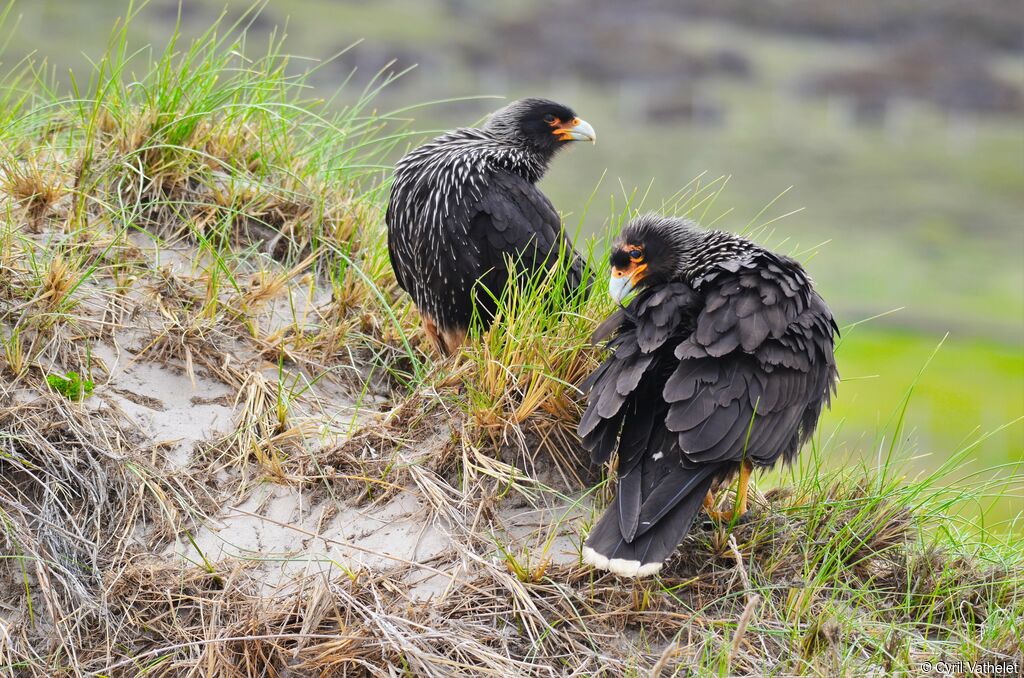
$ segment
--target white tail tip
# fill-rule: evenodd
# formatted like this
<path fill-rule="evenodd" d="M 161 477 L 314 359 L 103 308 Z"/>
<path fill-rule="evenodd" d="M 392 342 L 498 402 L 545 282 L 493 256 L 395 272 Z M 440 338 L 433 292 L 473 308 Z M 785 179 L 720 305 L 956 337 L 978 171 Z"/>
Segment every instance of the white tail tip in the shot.
<path fill-rule="evenodd" d="M 596 568 L 607 570 L 620 576 L 634 578 L 652 576 L 662 569 L 663 562 L 642 564 L 640 561 L 615 558 L 610 559 L 598 553 L 589 547 L 583 546 L 583 562 Z"/>

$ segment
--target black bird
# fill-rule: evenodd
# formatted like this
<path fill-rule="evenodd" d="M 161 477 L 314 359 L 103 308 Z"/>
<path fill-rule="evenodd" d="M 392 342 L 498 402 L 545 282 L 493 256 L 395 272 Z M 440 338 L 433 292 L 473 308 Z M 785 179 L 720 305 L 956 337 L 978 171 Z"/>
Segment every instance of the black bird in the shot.
<path fill-rule="evenodd" d="M 574 252 L 555 209 L 535 184 L 545 173 L 554 155 L 571 141 L 595 141 L 594 129 L 567 107 L 548 100 L 532 98 L 516 101 L 494 113 L 482 128 L 462 128 L 451 131 L 408 153 L 397 164 L 386 217 L 390 260 L 400 286 L 409 293 L 421 314 L 425 331 L 443 355 L 452 354 L 462 344 L 472 317 L 475 303 L 485 327 L 493 320 L 496 303 L 509 279 L 508 260 L 518 261 L 528 275 L 551 263 L 561 249 Z M 575 253 L 566 280 L 573 291 L 582 284 L 584 264 Z"/>
<path fill-rule="evenodd" d="M 716 519 L 732 519 L 745 513 L 747 486 L 751 470 L 793 460 L 814 430 L 823 407 L 830 402 L 838 377 L 833 351 L 838 328 L 827 305 L 813 289 L 811 279 L 796 260 L 769 251 L 735 234 L 703 229 L 687 220 L 645 214 L 629 223 L 612 249 L 610 292 L 619 303 L 635 288 L 639 291 L 629 304 L 616 311 L 595 333 L 609 339 L 610 355 L 584 383 L 590 397 L 578 431 L 595 463 L 602 463 L 618 452 L 618 494 L 587 537 L 582 555 L 587 563 L 626 576 L 647 576 L 656 573 L 685 537 L 703 504 Z M 737 497 L 731 515 L 715 512 L 713 490 L 740 472 Z"/>

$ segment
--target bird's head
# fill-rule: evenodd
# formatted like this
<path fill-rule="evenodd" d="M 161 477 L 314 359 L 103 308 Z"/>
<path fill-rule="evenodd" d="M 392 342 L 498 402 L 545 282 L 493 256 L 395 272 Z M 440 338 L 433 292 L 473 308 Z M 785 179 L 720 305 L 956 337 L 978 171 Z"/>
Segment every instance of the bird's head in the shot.
<path fill-rule="evenodd" d="M 610 254 L 611 272 L 609 291 L 614 300 L 620 303 L 636 288 L 653 286 L 667 282 L 682 276 L 695 253 L 703 231 L 693 222 L 686 219 L 666 217 L 654 214 L 645 214 L 631 220 L 614 243 Z"/>
<path fill-rule="evenodd" d="M 525 145 L 544 156 L 550 156 L 569 142 L 578 141 L 596 141 L 596 133 L 590 124 L 576 116 L 572 109 L 549 100 L 536 98 L 528 98 L 515 101 L 492 114 L 484 129 L 497 137 L 518 145 Z"/>

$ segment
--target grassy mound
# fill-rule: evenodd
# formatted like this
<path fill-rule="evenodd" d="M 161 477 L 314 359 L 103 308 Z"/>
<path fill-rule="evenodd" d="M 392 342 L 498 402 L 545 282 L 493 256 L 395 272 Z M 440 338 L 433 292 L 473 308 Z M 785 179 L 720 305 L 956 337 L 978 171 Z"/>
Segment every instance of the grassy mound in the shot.
<path fill-rule="evenodd" d="M 382 219 L 389 153 L 409 139 L 403 111 L 381 114 L 372 109 L 373 90 L 339 96 L 340 107 L 307 100 L 306 78 L 275 47 L 253 59 L 238 26 L 217 26 L 193 43 L 152 58 L 129 51 L 123 26 L 88 83 L 63 96 L 30 63 L 8 73 L 0 102 L 0 669 L 20 675 L 394 675 L 503 675 L 844 674 L 856 671 L 916 672 L 921 661 L 943 657 L 1020 662 L 1024 564 L 1019 548 L 985 532 L 958 533 L 946 516 L 956 504 L 987 492 L 986 487 L 949 492 L 940 473 L 916 482 L 899 479 L 893 453 L 874 467 L 827 471 L 828 441 L 817 441 L 784 487 L 755 495 L 750 520 L 735 525 L 699 524 L 661 578 L 634 584 L 580 566 L 579 543 L 608 497 L 611 488 L 581 454 L 573 432 L 580 405 L 576 385 L 601 356 L 586 339 L 609 305 L 600 293 L 580 304 L 551 298 L 558 279 L 541 277 L 501 303 L 501 321 L 450 362 L 434 362 L 388 266 Z M 680 210 L 696 210 L 716 195 L 697 183 L 683 195 Z"/>

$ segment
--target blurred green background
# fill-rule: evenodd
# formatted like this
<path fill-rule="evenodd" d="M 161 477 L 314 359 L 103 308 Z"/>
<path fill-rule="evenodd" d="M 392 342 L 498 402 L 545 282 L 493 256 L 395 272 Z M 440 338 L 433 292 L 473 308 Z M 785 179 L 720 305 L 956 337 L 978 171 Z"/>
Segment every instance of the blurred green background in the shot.
<path fill-rule="evenodd" d="M 327 98 L 346 82 L 336 106 L 392 74 L 401 74 L 376 99 L 381 111 L 440 99 L 461 99 L 411 110 L 410 128 L 428 132 L 477 122 L 504 99 L 537 94 L 569 104 L 599 131 L 597 147 L 579 147 L 557 161 L 542 186 L 572 225 L 599 234 L 638 186 L 646 208 L 657 209 L 701 173 L 703 183 L 729 180 L 714 204 L 697 215 L 721 228 L 742 230 L 783 191 L 755 225 L 786 215 L 758 234 L 762 242 L 802 257 L 845 329 L 838 355 L 844 383 L 822 430 L 837 458 L 872 457 L 890 446 L 901 401 L 941 341 L 945 341 L 917 383 L 897 446 L 913 473 L 935 469 L 954 452 L 984 437 L 968 454 L 961 474 L 1021 461 L 1024 446 L 1024 151 L 1024 12 L 1013 2 L 916 0 L 636 0 L 561 0 L 476 3 L 469 0 L 374 0 L 268 2 L 249 24 L 248 48 L 258 53 L 274 31 L 286 33 L 285 47 L 300 69 L 322 60 L 309 96 Z M 129 9 L 123 1 L 18 1 L 6 23 L 5 69 L 30 53 L 45 60 L 54 81 L 66 86 L 69 68 L 82 77 L 104 49 L 115 21 Z M 162 49 L 177 22 L 186 35 L 202 33 L 223 10 L 229 18 L 245 16 L 249 2 L 153 1 L 132 20 L 133 42 Z M 997 501 L 988 518 L 1005 520 L 1020 512 L 1020 465 L 994 474 L 1016 482 L 1016 489 Z"/>

